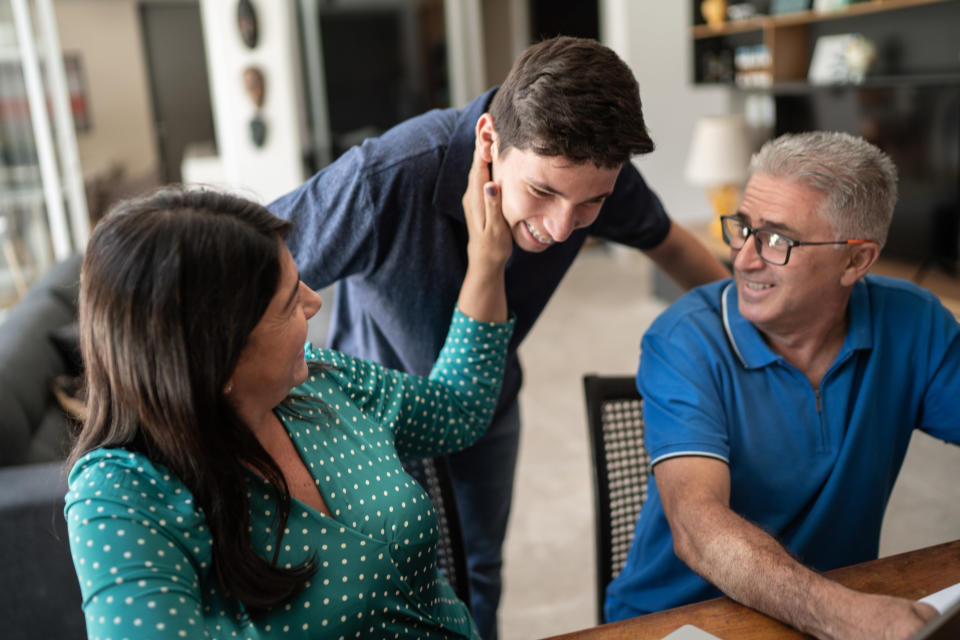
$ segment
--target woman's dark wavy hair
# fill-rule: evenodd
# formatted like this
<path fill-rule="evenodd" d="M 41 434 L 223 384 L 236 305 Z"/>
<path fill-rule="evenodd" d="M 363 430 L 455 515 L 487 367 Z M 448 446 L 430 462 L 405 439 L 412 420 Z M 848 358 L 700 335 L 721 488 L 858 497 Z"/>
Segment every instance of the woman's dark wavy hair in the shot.
<path fill-rule="evenodd" d="M 616 168 L 628 161 L 632 155 L 654 151 L 654 144 L 648 133 L 644 122 L 638 85 L 630 68 L 610 49 L 594 40 L 562 36 L 549 39 L 530 46 L 519 56 L 491 102 L 490 111 L 499 139 L 499 152 L 503 153 L 512 147 L 532 151 L 545 157 L 563 157 L 577 163 L 590 161 L 597 167 Z"/>
<path fill-rule="evenodd" d="M 94 230 L 83 259 L 79 304 L 79 324 L 86 379 L 87 416 L 68 459 L 68 469 L 87 452 L 102 447 L 121 447 L 139 451 L 170 469 L 192 492 L 196 506 L 202 509 L 213 539 L 213 566 L 221 586 L 254 613 L 284 601 L 300 590 L 316 569 L 313 557 L 294 568 L 282 568 L 255 553 L 246 524 L 249 520 L 246 477 L 252 467 L 274 487 L 279 505 L 276 550 L 290 510 L 290 494 L 280 469 L 227 401 L 224 391 L 247 340 L 275 293 L 280 279 L 280 243 L 292 226 L 254 202 L 214 191 L 165 188 L 145 198 L 120 203 Z"/>

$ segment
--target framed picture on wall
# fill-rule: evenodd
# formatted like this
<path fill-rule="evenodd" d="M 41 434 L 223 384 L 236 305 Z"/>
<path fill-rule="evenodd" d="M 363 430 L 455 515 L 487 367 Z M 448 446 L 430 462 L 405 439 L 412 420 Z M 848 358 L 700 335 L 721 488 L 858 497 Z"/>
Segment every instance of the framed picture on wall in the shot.
<path fill-rule="evenodd" d="M 29 127 L 29 109 L 27 100 L 26 87 L 21 64 L 17 61 L 1 61 L 0 66 L 0 127 Z M 69 96 L 69 104 L 77 133 L 91 130 L 91 122 L 86 83 L 81 56 L 75 53 L 65 53 L 64 58 L 64 68 Z M 41 72 L 44 76 L 43 83 L 45 90 L 49 92 L 49 83 L 45 69 L 41 65 Z"/>
<path fill-rule="evenodd" d="M 92 126 L 87 96 L 86 81 L 80 54 L 68 53 L 64 55 L 64 65 L 71 110 L 77 132 L 85 132 L 90 130 Z"/>

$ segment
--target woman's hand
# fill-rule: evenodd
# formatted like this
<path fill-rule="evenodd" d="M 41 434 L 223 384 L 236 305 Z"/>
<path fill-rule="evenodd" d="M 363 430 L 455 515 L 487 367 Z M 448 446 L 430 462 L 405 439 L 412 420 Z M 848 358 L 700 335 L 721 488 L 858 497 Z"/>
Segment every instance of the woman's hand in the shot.
<path fill-rule="evenodd" d="M 467 246 L 468 266 L 458 301 L 458 307 L 462 313 L 480 321 L 503 322 L 507 320 L 507 310 L 504 280 L 505 267 L 513 250 L 513 237 L 502 214 L 499 186 L 490 180 L 489 165 L 480 156 L 479 149 L 475 148 L 473 163 L 470 170 L 467 189 L 462 200 L 469 237 Z"/>
<path fill-rule="evenodd" d="M 513 250 L 513 239 L 508 225 L 502 214 L 499 186 L 491 180 L 489 164 L 480 157 L 479 147 L 475 147 L 473 160 L 469 175 L 467 188 L 462 199 L 462 203 L 469 234 L 468 247 L 468 256 L 470 264 L 495 269 L 504 267 Z"/>

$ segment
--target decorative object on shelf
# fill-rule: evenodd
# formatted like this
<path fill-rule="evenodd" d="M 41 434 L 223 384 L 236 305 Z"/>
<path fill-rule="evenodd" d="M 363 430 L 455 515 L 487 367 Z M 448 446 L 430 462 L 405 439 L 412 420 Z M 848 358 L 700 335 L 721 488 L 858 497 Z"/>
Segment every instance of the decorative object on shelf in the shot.
<path fill-rule="evenodd" d="M 265 92 L 265 79 L 262 70 L 255 66 L 245 68 L 242 75 L 245 90 L 255 109 L 254 115 L 249 123 L 249 127 L 251 139 L 255 146 L 259 148 L 265 144 L 267 133 L 267 126 L 262 116 L 261 109 L 264 102 Z"/>
<path fill-rule="evenodd" d="M 714 28 L 718 28 L 722 27 L 726 19 L 727 5 L 727 0 L 703 0 L 701 4 L 701 14 L 708 25 Z"/>
<path fill-rule="evenodd" d="M 770 12 L 773 15 L 796 12 L 810 10 L 811 0 L 772 0 Z"/>
<path fill-rule="evenodd" d="M 702 81 L 710 83 L 721 83 L 728 84 L 734 80 L 734 56 L 733 51 L 727 48 L 714 51 L 706 51 L 701 58 L 701 65 Z"/>
<path fill-rule="evenodd" d="M 710 226 L 710 233 L 720 239 L 720 216 L 733 214 L 739 200 L 741 187 L 744 180 L 752 151 L 749 134 L 745 119 L 739 115 L 702 116 L 696 123 L 687 158 L 685 176 L 688 182 L 706 188 L 715 216 Z"/>
<path fill-rule="evenodd" d="M 850 81 L 857 84 L 861 84 L 864 80 L 867 72 L 876 58 L 876 47 L 872 41 L 861 34 L 854 34 L 854 37 L 847 41 L 844 50 L 844 56 L 848 69 Z"/>
<path fill-rule="evenodd" d="M 822 85 L 827 84 L 860 83 L 864 80 L 866 73 L 876 54 L 876 49 L 872 42 L 861 34 L 850 34 L 825 35 L 817 39 L 808 74 L 808 80 L 811 84 Z"/>
<path fill-rule="evenodd" d="M 266 141 L 267 131 L 267 125 L 258 111 L 250 121 L 249 124 L 251 139 L 254 144 L 257 148 L 263 147 Z"/>
<path fill-rule="evenodd" d="M 727 8 L 727 18 L 731 21 L 735 21 L 747 19 L 755 17 L 759 15 L 758 7 L 752 2 L 738 2 L 740 3 L 730 4 Z"/>
<path fill-rule="evenodd" d="M 772 85 L 772 61 L 769 48 L 764 44 L 737 47 L 734 52 L 735 80 L 737 86 L 744 88 L 757 88 L 768 87 Z"/>
<path fill-rule="evenodd" d="M 256 48 L 258 41 L 258 24 L 256 11 L 254 6 L 250 0 L 239 0 L 237 7 L 237 26 L 241 39 L 246 46 L 251 49 Z"/>
<path fill-rule="evenodd" d="M 246 92 L 252 103 L 256 109 L 260 109 L 263 105 L 265 90 L 265 83 L 262 70 L 255 66 L 250 66 L 243 70 L 243 81 Z"/>
<path fill-rule="evenodd" d="M 846 9 L 850 4 L 850 0 L 813 0 L 813 8 L 814 11 L 822 13 L 840 11 Z"/>

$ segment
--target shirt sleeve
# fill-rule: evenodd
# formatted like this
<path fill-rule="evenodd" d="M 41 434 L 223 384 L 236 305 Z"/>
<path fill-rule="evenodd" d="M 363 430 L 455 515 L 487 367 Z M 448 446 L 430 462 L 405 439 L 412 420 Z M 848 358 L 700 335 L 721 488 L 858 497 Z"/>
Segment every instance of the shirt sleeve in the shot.
<path fill-rule="evenodd" d="M 960 325 L 949 311 L 938 305 L 928 338 L 931 344 L 930 350 L 933 355 L 930 378 L 924 393 L 919 425 L 922 430 L 939 439 L 960 445 Z"/>
<path fill-rule="evenodd" d="M 644 403 L 645 442 L 652 466 L 668 458 L 693 455 L 713 457 L 729 463 L 730 450 L 728 434 L 725 424 L 725 412 L 717 384 L 711 376 L 712 367 L 704 354 L 692 339 L 683 339 L 671 333 L 666 335 L 648 331 L 643 340 L 637 384 Z"/>
<path fill-rule="evenodd" d="M 316 351 L 311 354 L 332 367 L 321 375 L 332 378 L 367 417 L 384 425 L 394 434 L 397 451 L 402 458 L 435 456 L 462 450 L 477 440 L 486 430 L 494 413 L 501 386 L 506 353 L 515 322 L 513 318 L 504 323 L 478 322 L 456 310 L 444 345 L 429 376 L 424 378 L 386 368 L 381 365 L 329 350 Z"/>
<path fill-rule="evenodd" d="M 191 498 L 164 491 L 163 483 L 107 458 L 94 463 L 79 462 L 73 473 L 65 507 L 71 550 L 83 598 L 88 638 L 210 638 L 204 623 L 200 594 L 198 556 L 209 548 L 201 518 L 191 506 Z"/>
<path fill-rule="evenodd" d="M 320 289 L 350 275 L 369 273 L 376 266 L 379 249 L 379 237 L 385 232 L 380 220 L 383 207 L 374 207 L 364 153 L 361 148 L 355 146 L 333 163 L 314 175 L 300 186 L 268 205 L 268 209 L 275 215 L 293 223 L 294 230 L 285 241 L 294 257 L 302 279 L 312 288 Z"/>

